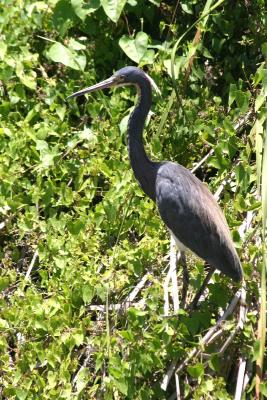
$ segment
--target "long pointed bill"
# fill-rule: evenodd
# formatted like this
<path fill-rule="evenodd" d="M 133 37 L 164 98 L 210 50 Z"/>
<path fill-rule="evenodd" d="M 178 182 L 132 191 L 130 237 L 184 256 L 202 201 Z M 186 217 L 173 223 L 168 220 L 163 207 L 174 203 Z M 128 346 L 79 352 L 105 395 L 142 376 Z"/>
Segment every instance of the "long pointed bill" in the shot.
<path fill-rule="evenodd" d="M 108 88 L 115 86 L 118 86 L 120 79 L 118 76 L 113 76 L 101 82 L 94 85 L 81 90 L 74 93 L 67 97 L 66 101 L 67 100 L 71 98 L 79 96 L 84 95 L 91 92 Z"/>

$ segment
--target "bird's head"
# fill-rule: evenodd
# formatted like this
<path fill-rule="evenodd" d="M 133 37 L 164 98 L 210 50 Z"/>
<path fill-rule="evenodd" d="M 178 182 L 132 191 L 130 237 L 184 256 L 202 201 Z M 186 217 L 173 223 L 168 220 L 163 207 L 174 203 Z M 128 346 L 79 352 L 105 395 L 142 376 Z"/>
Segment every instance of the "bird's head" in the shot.
<path fill-rule="evenodd" d="M 160 91 L 153 79 L 148 76 L 144 71 L 136 67 L 130 66 L 129 67 L 125 67 L 117 71 L 109 78 L 103 81 L 92 86 L 86 88 L 74 93 L 67 97 L 68 99 L 86 94 L 95 91 L 107 88 L 123 86 L 129 85 L 133 85 L 140 86 L 144 81 L 148 81 L 153 89 L 160 95 Z"/>

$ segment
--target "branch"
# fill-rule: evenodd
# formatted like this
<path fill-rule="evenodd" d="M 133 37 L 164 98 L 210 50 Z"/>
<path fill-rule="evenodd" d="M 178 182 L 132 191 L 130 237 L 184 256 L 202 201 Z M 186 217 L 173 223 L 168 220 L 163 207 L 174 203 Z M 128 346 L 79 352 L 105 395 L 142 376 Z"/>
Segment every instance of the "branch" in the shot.
<path fill-rule="evenodd" d="M 237 381 L 236 387 L 234 400 L 241 400 L 243 390 L 245 373 L 246 369 L 246 359 L 245 359 L 242 357 L 240 357 L 239 362 L 239 367 Z"/>
<path fill-rule="evenodd" d="M 35 250 L 34 254 L 31 261 L 25 276 L 26 281 L 27 280 L 31 280 L 30 275 L 35 263 L 38 256 L 38 250 Z"/>
<path fill-rule="evenodd" d="M 172 293 L 174 312 L 177 313 L 179 309 L 179 304 L 178 291 L 176 271 L 177 264 L 176 255 L 176 243 L 174 238 L 172 234 L 171 235 L 170 246 L 169 269 L 163 285 L 164 291 L 164 315 L 167 316 L 169 315 L 169 285 L 170 279 L 172 282 Z M 181 254 L 182 253 L 178 252 L 178 259 L 180 258 Z"/>
<path fill-rule="evenodd" d="M 133 303 L 134 298 L 135 299 L 139 292 L 144 286 L 149 277 L 149 273 L 146 273 L 142 278 L 137 284 L 132 291 L 126 298 L 122 303 L 109 304 L 108 309 L 108 310 L 112 311 L 122 311 L 122 310 L 126 311 L 129 307 L 133 306 L 144 307 L 145 303 L 145 299 L 142 299 L 138 302 Z M 106 305 L 92 305 L 88 306 L 88 311 L 100 311 L 104 313 L 107 309 Z"/>

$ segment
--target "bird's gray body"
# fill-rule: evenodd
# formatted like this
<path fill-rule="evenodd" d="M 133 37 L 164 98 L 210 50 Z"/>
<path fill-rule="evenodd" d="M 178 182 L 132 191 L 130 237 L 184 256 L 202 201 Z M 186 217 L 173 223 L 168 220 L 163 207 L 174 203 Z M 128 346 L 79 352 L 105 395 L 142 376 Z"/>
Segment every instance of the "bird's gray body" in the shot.
<path fill-rule="evenodd" d="M 223 214 L 221 210 L 208 188 L 192 174 L 189 170 L 178 164 L 170 162 L 160 163 L 157 173 L 156 184 L 156 202 L 162 219 L 166 225 L 173 234 L 184 246 L 192 251 L 211 265 L 215 267 L 236 281 L 238 281 L 242 275 L 242 271 L 239 259 L 232 243 L 230 232 Z"/>
<path fill-rule="evenodd" d="M 145 120 L 151 107 L 152 97 L 151 79 L 141 69 L 134 67 L 125 67 L 118 71 L 110 78 L 98 84 L 75 93 L 69 97 L 78 96 L 96 90 L 114 86 L 133 85 L 137 87 L 139 96 L 137 104 L 129 119 L 128 128 L 128 148 L 131 165 L 135 176 L 143 190 L 157 205 L 163 221 L 179 243 L 191 250 L 200 257 L 236 281 L 242 280 L 242 268 L 231 238 L 230 232 L 221 210 L 208 188 L 187 169 L 180 165 L 172 162 L 153 162 L 148 158 L 143 145 L 142 136 Z"/>

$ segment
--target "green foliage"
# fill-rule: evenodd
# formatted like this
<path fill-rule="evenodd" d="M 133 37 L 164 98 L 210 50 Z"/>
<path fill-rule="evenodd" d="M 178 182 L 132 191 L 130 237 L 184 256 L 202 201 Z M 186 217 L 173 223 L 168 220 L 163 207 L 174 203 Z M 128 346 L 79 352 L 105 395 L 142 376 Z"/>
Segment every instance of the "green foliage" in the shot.
<path fill-rule="evenodd" d="M 261 220 L 266 221 L 266 115 L 267 73 L 264 57 L 266 50 L 266 18 L 263 1 L 245 2 L 225 2 L 206 17 L 206 2 L 182 2 L 175 7 L 164 1 L 84 1 L 80 0 L 18 1 L 5 0 L 0 15 L 0 120 L 0 245 L 1 261 L 0 286 L 0 330 L 1 396 L 7 399 L 164 399 L 176 389 L 171 385 L 167 394 L 159 387 L 171 359 L 183 360 L 198 342 L 200 336 L 216 321 L 237 288 L 224 276 L 215 274 L 209 285 L 209 296 L 194 313 L 180 310 L 179 316 L 163 317 L 163 283 L 167 264 L 168 236 L 152 202 L 144 195 L 133 178 L 127 154 L 126 121 L 135 100 L 134 91 L 126 89 L 101 93 L 66 104 L 64 99 L 75 90 L 110 76 L 114 70 L 134 62 L 146 68 L 161 90 L 162 97 L 155 96 L 149 124 L 144 135 L 148 153 L 155 159 L 172 159 L 190 168 L 197 164 L 210 150 L 215 150 L 195 173 L 215 191 L 226 180 L 220 203 L 224 211 L 242 260 L 247 286 L 249 313 L 244 331 L 237 335 L 227 354 L 221 357 L 217 354 L 218 342 L 206 349 L 212 356 L 209 362 L 200 358 L 194 359 L 182 373 L 182 391 L 187 399 L 228 399 L 233 397 L 236 379 L 235 365 L 240 354 L 252 362 L 252 379 L 255 374 L 254 361 L 265 355 L 263 370 L 266 366 L 266 351 L 256 338 L 260 283 L 263 260 L 261 245 Z M 134 301 L 144 300 L 145 307 L 132 306 L 123 312 L 112 309 L 111 305 L 122 303 L 148 271 L 148 281 Z M 204 274 L 203 262 L 189 256 L 190 284 L 188 299 L 200 288 Z M 195 30 L 183 35 L 201 17 L 202 40 L 193 43 Z M 238 229 L 251 211 L 254 218 L 243 239 Z M 262 214 L 257 188 L 264 188 Z M 253 378 L 247 388 L 247 398 L 253 398 Z M 172 75 L 179 94 L 178 102 L 173 93 Z M 226 336 L 232 330 L 234 316 L 226 327 Z M 266 383 L 262 382 L 259 389 L 266 395 Z M 182 36 L 176 53 L 172 49 Z M 108 312 L 93 306 L 110 307 Z M 179 270 L 178 282 L 181 287 L 182 274 Z"/>

